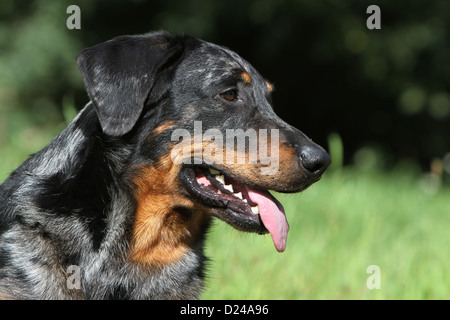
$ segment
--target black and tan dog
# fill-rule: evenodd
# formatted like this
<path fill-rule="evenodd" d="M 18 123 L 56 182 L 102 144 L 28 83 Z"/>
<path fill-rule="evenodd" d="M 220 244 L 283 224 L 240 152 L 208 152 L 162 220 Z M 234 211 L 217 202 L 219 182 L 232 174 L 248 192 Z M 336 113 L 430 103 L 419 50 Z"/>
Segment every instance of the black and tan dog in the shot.
<path fill-rule="evenodd" d="M 163 32 L 119 37 L 84 50 L 78 55 L 77 60 L 91 101 L 65 130 L 50 142 L 48 146 L 25 161 L 0 187 L 0 299 L 196 299 L 202 288 L 205 259 L 203 252 L 204 238 L 213 215 L 240 230 L 262 234 L 270 232 L 276 248 L 281 252 L 285 249 L 288 226 L 282 206 L 267 190 L 282 192 L 299 192 L 318 180 L 330 162 L 327 153 L 299 131 L 277 117 L 271 107 L 271 84 L 264 80 L 250 64 L 228 49 L 187 36 L 173 36 Z M 203 141 L 192 149 L 192 153 L 184 154 L 183 161 L 174 161 L 179 155 L 172 153 L 180 139 L 174 141 L 173 134 L 176 129 L 194 134 L 196 124 L 201 123 L 203 133 L 212 128 L 225 135 L 229 129 L 256 130 L 266 129 L 269 134 L 278 130 L 279 136 L 275 172 L 263 175 L 261 169 L 268 165 L 261 157 L 244 163 L 212 162 L 205 158 L 188 161 L 209 145 Z M 76 266 L 79 273 L 79 285 L 70 285 L 71 266 Z M 240 155 L 249 160 L 251 149 L 247 145 Z"/>

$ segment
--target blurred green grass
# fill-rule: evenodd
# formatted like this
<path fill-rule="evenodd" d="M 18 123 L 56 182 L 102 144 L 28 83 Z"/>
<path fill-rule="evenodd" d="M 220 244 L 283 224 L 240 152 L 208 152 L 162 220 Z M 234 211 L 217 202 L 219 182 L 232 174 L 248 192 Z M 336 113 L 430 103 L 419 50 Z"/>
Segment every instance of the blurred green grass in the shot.
<path fill-rule="evenodd" d="M 276 194 L 285 207 L 290 227 L 287 249 L 281 254 L 276 252 L 269 235 L 263 236 L 239 232 L 222 222 L 216 220 L 207 238 L 206 253 L 210 260 L 208 265 L 206 287 L 200 299 L 450 299 L 450 234 L 448 230 L 450 219 L 450 188 L 445 185 L 436 185 L 415 171 L 400 169 L 384 171 L 366 165 L 368 161 L 362 166 L 341 167 L 342 146 L 339 137 L 333 136 L 329 141 L 334 164 L 319 182 L 300 194 L 292 195 Z M 40 149 L 57 133 L 65 127 L 65 122 L 51 128 L 33 124 L 18 114 L 8 115 L 8 126 L 0 140 L 0 182 L 25 159 L 27 155 Z M 369 276 L 366 272 L 369 265 L 378 265 L 381 271 L 381 289 L 368 290 L 366 283 Z M 75 115 L 68 111 L 66 123 Z"/>
<path fill-rule="evenodd" d="M 363 171 L 354 168 L 326 174 L 323 179 L 301 194 L 295 195 L 277 195 L 285 207 L 290 227 L 286 252 L 276 253 L 269 235 L 263 236 L 240 233 L 221 222 L 216 222 L 209 236 L 207 246 L 207 256 L 211 258 L 206 289 L 201 298 L 207 299 L 450 299 L 450 234 L 448 229 L 450 220 L 450 199 L 448 186 L 437 191 L 429 192 L 422 179 L 398 170 L 393 172 Z M 365 273 L 370 265 L 378 265 L 381 272 L 381 288 L 369 290 L 365 282 L 371 274 Z"/>

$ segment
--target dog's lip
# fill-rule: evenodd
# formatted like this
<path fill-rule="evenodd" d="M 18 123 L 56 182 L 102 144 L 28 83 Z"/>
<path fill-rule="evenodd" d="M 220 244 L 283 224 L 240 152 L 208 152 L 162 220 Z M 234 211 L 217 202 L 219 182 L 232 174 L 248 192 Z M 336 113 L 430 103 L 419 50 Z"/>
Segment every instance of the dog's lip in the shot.
<path fill-rule="evenodd" d="M 289 226 L 286 219 L 283 207 L 279 201 L 270 194 L 268 190 L 260 189 L 255 189 L 229 176 L 222 171 L 220 172 L 211 168 L 199 166 L 186 166 L 182 171 L 181 179 L 186 189 L 198 199 L 200 203 L 210 207 L 212 214 L 236 228 L 243 231 L 254 232 L 261 234 L 270 232 L 274 244 L 277 251 L 281 252 L 285 251 L 288 230 Z"/>
<path fill-rule="evenodd" d="M 195 166 L 185 166 L 181 171 L 181 179 L 186 188 L 205 204 L 210 206 L 217 207 L 227 208 L 237 213 L 252 216 L 257 216 L 251 211 L 251 207 L 257 205 L 247 199 L 247 205 L 242 200 L 238 198 L 237 191 L 236 193 L 229 190 L 229 185 L 222 184 L 216 179 L 212 177 L 212 175 L 207 167 Z M 202 180 L 197 178 L 202 175 L 203 175 L 204 182 L 208 181 L 208 185 L 200 183 Z"/>

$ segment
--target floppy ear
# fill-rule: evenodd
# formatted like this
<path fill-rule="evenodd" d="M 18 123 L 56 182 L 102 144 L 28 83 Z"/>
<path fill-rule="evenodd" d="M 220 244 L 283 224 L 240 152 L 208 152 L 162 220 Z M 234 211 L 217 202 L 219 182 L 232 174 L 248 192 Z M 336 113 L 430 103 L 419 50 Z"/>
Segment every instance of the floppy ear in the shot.
<path fill-rule="evenodd" d="M 87 92 L 96 110 L 103 131 L 107 134 L 115 136 L 122 136 L 131 130 L 137 121 L 158 75 L 163 69 L 167 69 L 183 52 L 183 45 L 179 37 L 175 37 L 163 32 L 134 36 L 121 36 L 83 50 L 77 55 L 77 62 L 81 71 Z M 163 94 L 152 93 L 152 97 L 160 96 Z M 164 90 L 158 85 L 158 90 Z"/>

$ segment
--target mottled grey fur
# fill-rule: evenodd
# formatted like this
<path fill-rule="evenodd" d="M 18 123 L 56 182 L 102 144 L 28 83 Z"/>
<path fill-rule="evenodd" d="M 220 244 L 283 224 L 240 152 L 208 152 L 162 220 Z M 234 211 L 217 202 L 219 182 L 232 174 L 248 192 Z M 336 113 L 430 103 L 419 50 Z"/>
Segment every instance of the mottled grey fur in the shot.
<path fill-rule="evenodd" d="M 84 119 L 92 117 L 94 113 L 92 105 L 88 104 L 68 128 L 57 137 L 43 150 L 28 160 L 1 186 L 0 193 L 3 197 L 0 206 L 1 213 L 0 254 L 0 298 L 7 299 L 95 299 L 116 298 L 139 299 L 196 299 L 202 286 L 202 279 L 195 271 L 200 267 L 204 259 L 200 242 L 198 248 L 194 248 L 178 262 L 162 269 L 149 269 L 127 262 L 129 246 L 127 234 L 130 228 L 134 214 L 135 206 L 129 194 L 117 186 L 111 186 L 110 191 L 112 201 L 107 209 L 105 237 L 98 251 L 92 248 L 92 240 L 84 222 L 74 215 L 60 216 L 48 213 L 33 205 L 35 197 L 40 195 L 40 182 L 55 172 L 63 170 L 70 176 L 73 164 L 79 162 L 77 150 L 85 148 L 86 138 L 79 126 L 93 126 Z M 81 287 L 69 289 L 67 284 L 73 274 L 68 273 L 68 268 L 75 259 L 80 271 Z M 109 157 L 123 158 L 123 153 L 130 152 L 125 148 L 110 151 Z"/>

